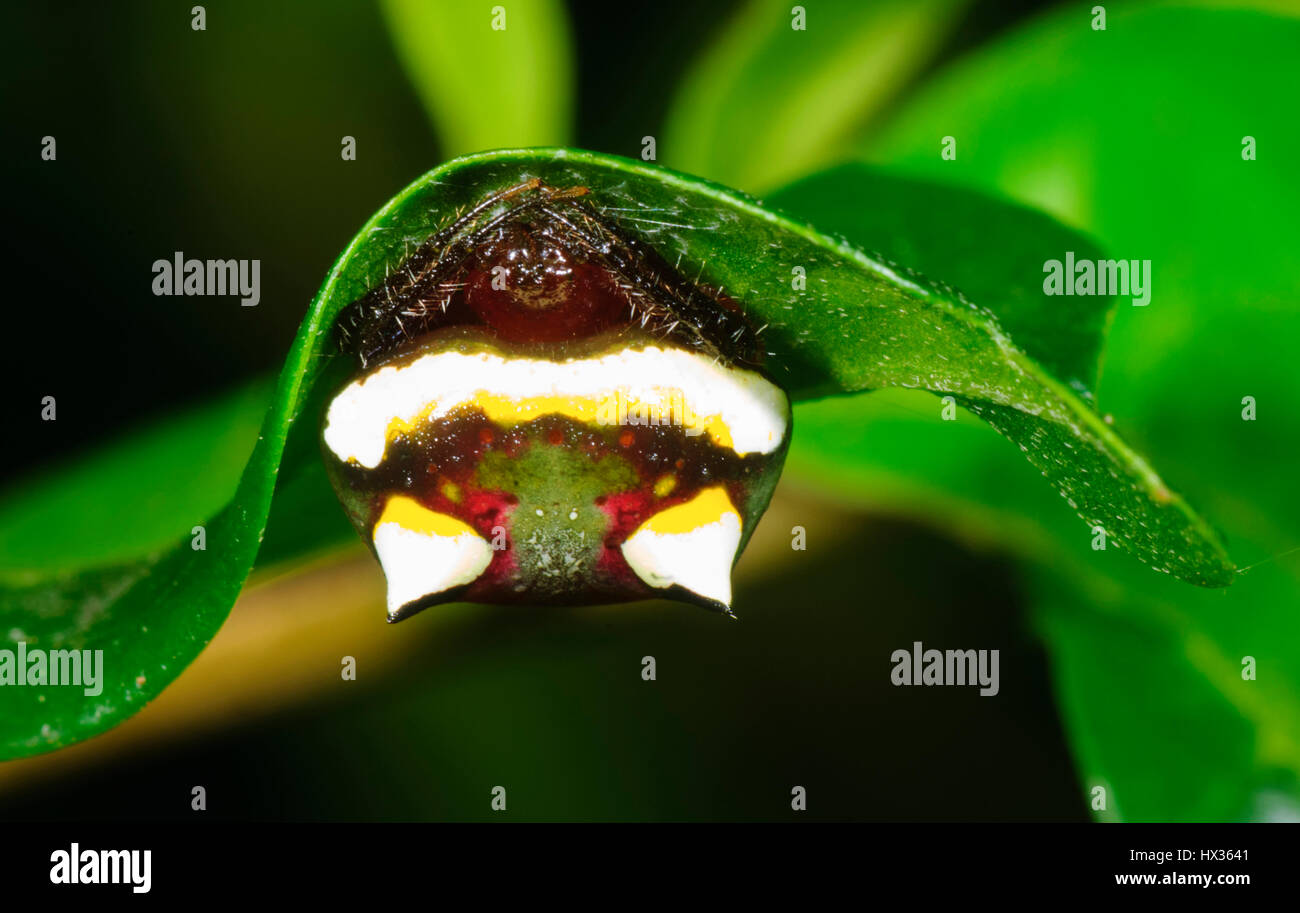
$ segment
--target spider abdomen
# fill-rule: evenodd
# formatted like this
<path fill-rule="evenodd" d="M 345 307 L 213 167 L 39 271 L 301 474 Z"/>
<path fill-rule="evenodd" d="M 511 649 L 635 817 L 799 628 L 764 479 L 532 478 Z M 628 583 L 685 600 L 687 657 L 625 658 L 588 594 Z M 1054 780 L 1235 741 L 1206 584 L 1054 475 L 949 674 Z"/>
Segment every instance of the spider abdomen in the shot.
<path fill-rule="evenodd" d="M 570 190 L 559 191 L 533 182 L 494 196 L 425 244 L 343 318 L 345 344 L 363 368 L 329 403 L 321 437 L 331 479 L 352 521 L 375 551 L 388 577 L 390 621 L 451 598 L 485 602 L 570 604 L 670 596 L 730 611 L 730 570 L 771 495 L 789 441 L 789 400 L 753 363 L 755 337 L 735 304 L 685 282 L 652 251 L 622 235 Z"/>

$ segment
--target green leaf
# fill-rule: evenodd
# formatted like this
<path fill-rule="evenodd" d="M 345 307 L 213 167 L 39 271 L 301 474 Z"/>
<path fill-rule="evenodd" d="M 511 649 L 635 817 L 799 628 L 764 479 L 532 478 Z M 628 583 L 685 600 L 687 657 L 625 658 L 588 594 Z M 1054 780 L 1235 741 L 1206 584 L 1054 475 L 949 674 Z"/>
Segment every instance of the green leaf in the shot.
<path fill-rule="evenodd" d="M 888 177 L 851 166 L 799 183 L 776 195 L 773 201 L 847 234 L 852 242 L 867 248 L 887 248 L 911 255 L 981 294 L 1006 325 L 1018 328 L 1034 352 L 1069 379 L 1064 386 L 1022 353 L 967 355 L 967 365 L 981 362 L 981 377 L 991 361 L 1016 364 L 1039 385 L 1029 401 L 999 400 L 996 395 L 980 395 L 951 383 L 867 382 L 862 387 L 909 386 L 950 394 L 1021 448 L 1089 526 L 1105 529 L 1108 539 L 1160 570 L 1202 585 L 1230 584 L 1233 568 L 1214 533 L 1109 426 L 1084 400 L 1091 397 L 1082 384 L 1093 377 L 1111 302 L 1102 298 L 1076 298 L 1062 304 L 1041 294 L 1042 264 L 1058 243 L 1081 253 L 1095 254 L 1096 246 L 1041 216 L 967 193 L 905 180 L 892 190 Z M 902 337 L 903 332 L 878 325 L 862 329 L 862 339 L 884 354 L 895 350 L 878 340 Z M 942 344 L 933 339 L 924 351 L 935 363 L 947 357 Z M 940 309 L 953 308 L 963 297 L 939 292 Z M 982 233 L 987 243 L 982 255 L 977 239 Z"/>
<path fill-rule="evenodd" d="M 643 163 L 574 150 L 544 149 L 486 153 L 449 162 L 421 177 L 378 211 L 339 257 L 309 311 L 291 348 L 258 441 L 234 499 L 207 527 L 207 550 L 194 551 L 187 538 L 151 560 L 86 577 L 67 575 L 3 593 L 0 630 L 40 648 L 105 649 L 104 693 L 86 696 L 76 689 L 28 689 L 11 698 L 0 728 L 4 756 L 32 753 L 83 739 L 127 717 L 178 674 L 220 627 L 258 553 L 277 481 L 308 480 L 319 460 L 316 437 L 323 402 L 353 370 L 334 350 L 330 329 L 340 310 L 370 288 L 421 242 L 487 195 L 534 177 L 556 186 L 586 185 L 590 202 L 669 259 L 723 286 L 763 324 L 773 376 L 799 395 L 904 385 L 951 393 L 990 411 L 1038 459 L 1053 464 L 1058 485 L 1080 484 L 1066 447 L 1093 448 L 1117 481 L 1100 477 L 1084 504 L 1101 512 L 1113 536 L 1146 560 L 1167 563 L 1185 577 L 1206 582 L 1226 581 L 1229 565 L 1209 533 L 1177 498 L 1161 502 L 1149 496 L 1154 479 L 1083 401 L 1013 344 L 987 311 L 732 191 Z M 805 270 L 808 289 L 797 288 L 795 266 Z M 1181 550 L 1168 562 L 1162 551 L 1172 540 Z M 1022 427 L 1002 416 L 1024 410 Z"/>
<path fill-rule="evenodd" d="M 446 157 L 496 148 L 568 143 L 572 124 L 573 62 L 567 17 L 562 0 L 518 0 L 504 5 L 430 2 L 426 0 L 384 0 L 382 7 L 400 59 L 436 129 Z"/>
<path fill-rule="evenodd" d="M 1152 260 L 1155 290 L 1148 308 L 1120 304 L 1114 318 L 1098 400 L 1226 529 L 1243 564 L 1265 561 L 1225 592 L 1190 591 L 1097 551 L 1041 499 L 1039 489 L 976 427 L 944 427 L 918 411 L 916 397 L 816 403 L 796 411 L 796 434 L 786 473 L 827 480 L 843 496 L 960 525 L 962 533 L 1039 558 L 1026 581 L 1053 660 L 1058 692 L 1086 788 L 1104 784 L 1111 802 L 1103 816 L 1139 820 L 1232 820 L 1297 813 L 1300 790 L 1300 624 L 1294 610 L 1300 591 L 1300 561 L 1284 553 L 1300 541 L 1300 496 L 1289 457 L 1300 441 L 1300 391 L 1292 365 L 1300 339 L 1300 277 L 1293 265 L 1300 242 L 1300 190 L 1288 151 L 1300 147 L 1300 129 L 1293 116 L 1294 48 L 1300 45 L 1300 24 L 1251 12 L 1182 9 L 1164 5 L 1109 9 L 1107 32 L 1094 33 L 1074 8 L 1055 12 L 942 72 L 868 151 L 875 160 L 1037 205 L 1098 238 L 1111 255 Z M 957 139 L 957 159 L 945 162 L 936 153 L 945 134 Z M 959 285 L 968 282 L 958 265 L 928 267 Z M 1243 395 L 1259 400 L 1259 420 L 1242 421 Z M 1242 137 L 1258 140 L 1258 159 L 1242 159 Z M 1243 680 L 1243 657 L 1255 658 L 1258 678 Z"/>
<path fill-rule="evenodd" d="M 991 311 L 1020 348 L 1059 378 L 1081 392 L 1094 388 L 1102 349 L 1115 304 L 1111 296 L 1048 297 L 1043 290 L 1043 263 L 1072 249 L 1078 258 L 1097 259 L 1104 255 L 1096 243 L 1039 211 L 964 188 L 917 179 L 860 164 L 844 164 L 810 176 L 768 195 L 766 202 L 812 221 L 819 230 L 845 237 L 856 246 L 958 287 L 962 294 Z"/>
<path fill-rule="evenodd" d="M 966 0 L 892 0 L 871 3 L 837 0 L 807 6 L 803 29 L 794 29 L 791 5 L 780 0 L 750 0 L 681 81 L 668 112 L 660 154 L 672 167 L 751 190 L 769 187 L 832 161 L 848 151 L 848 143 L 924 65 L 956 23 Z"/>

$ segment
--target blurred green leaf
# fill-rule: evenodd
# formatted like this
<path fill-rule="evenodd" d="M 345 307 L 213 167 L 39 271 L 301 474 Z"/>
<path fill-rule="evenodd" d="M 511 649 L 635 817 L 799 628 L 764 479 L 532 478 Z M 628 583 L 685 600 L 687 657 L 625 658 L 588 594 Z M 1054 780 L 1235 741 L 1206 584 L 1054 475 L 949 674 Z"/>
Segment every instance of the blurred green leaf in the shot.
<path fill-rule="evenodd" d="M 1300 245 L 1300 192 L 1287 151 L 1300 147 L 1300 131 L 1291 115 L 1300 24 L 1252 12 L 1179 9 L 1167 5 L 1110 10 L 1107 32 L 1093 32 L 1077 9 L 1056 12 L 943 72 L 900 116 L 871 157 L 1038 205 L 1099 238 L 1111 255 L 1153 260 L 1154 290 L 1150 307 L 1119 306 L 1109 342 L 1098 401 L 1226 528 L 1245 564 L 1269 559 L 1300 543 L 1300 494 L 1287 457 L 1300 441 L 1300 386 L 1292 366 L 1300 338 L 1300 276 L 1293 253 Z M 1090 549 L 1088 539 L 1044 504 L 1034 485 L 977 429 L 944 429 L 906 400 L 874 405 L 871 398 L 801 408 L 787 472 L 828 479 L 860 499 L 906 510 L 905 491 L 932 516 L 962 518 L 966 531 L 1000 542 L 999 531 L 1049 564 L 1028 577 L 1055 664 L 1058 687 L 1087 788 L 1105 784 L 1111 802 L 1103 815 L 1138 820 L 1228 820 L 1293 813 L 1300 788 L 1300 633 L 1296 556 L 1250 570 L 1227 592 L 1188 591 Z M 961 285 L 967 281 L 960 264 L 927 267 Z M 1259 420 L 1242 421 L 1242 397 L 1259 399 Z M 940 138 L 957 138 L 957 160 L 939 158 Z M 1242 138 L 1258 140 L 1258 159 L 1242 160 Z M 1258 679 L 1242 680 L 1243 657 L 1257 661 Z"/>
<path fill-rule="evenodd" d="M 869 3 L 841 0 L 807 5 L 802 30 L 793 29 L 792 5 L 781 0 L 750 0 L 680 82 L 667 115 L 660 155 L 668 165 L 748 190 L 761 190 L 832 161 L 847 151 L 847 142 L 925 65 L 956 22 L 967 0 L 891 0 Z"/>
<path fill-rule="evenodd" d="M 231 498 L 254 443 L 271 391 L 271 383 L 262 380 L 228 395 L 129 434 L 94 453 L 45 470 L 41 475 L 7 487 L 0 499 L 0 579 L 38 578 L 42 573 L 92 567 L 138 558 L 168 545 L 218 512 Z"/>
<path fill-rule="evenodd" d="M 252 454 L 244 470 L 233 500 L 204 526 L 205 548 L 195 549 L 188 530 L 181 541 L 138 560 L 89 570 L 50 571 L 0 583 L 0 643 L 13 650 L 20 641 L 37 650 L 103 650 L 102 677 L 96 688 L 30 686 L 5 689 L 5 713 L 0 722 L 0 757 L 20 757 L 72 744 L 116 725 L 135 713 L 179 675 L 211 639 L 226 618 L 253 563 L 262 538 L 285 439 L 314 376 L 325 336 L 312 311 L 293 346 Z"/>
<path fill-rule="evenodd" d="M 500 5 L 428 0 L 384 0 L 382 7 L 399 56 L 438 133 L 445 158 L 493 148 L 565 144 L 570 138 L 574 92 L 572 50 L 566 11 L 562 0 L 520 0 Z"/>
<path fill-rule="evenodd" d="M 724 188 L 634 161 L 571 149 L 493 152 L 452 161 L 424 175 L 379 210 L 336 261 L 294 340 L 258 441 L 233 501 L 207 525 L 207 550 L 193 550 L 188 537 L 153 559 L 89 576 L 63 575 L 3 592 L 0 631 L 39 648 L 104 649 L 106 678 L 103 694 L 87 696 L 73 688 L 26 690 L 12 699 L 0 727 L 4 756 L 33 753 L 82 739 L 126 718 L 178 674 L 220 628 L 259 550 L 278 478 L 306 481 L 306 492 L 315 490 L 310 468 L 319 462 L 316 438 L 323 399 L 344 382 L 352 367 L 335 353 L 330 330 L 340 310 L 372 287 L 413 248 L 488 195 L 534 177 L 554 186 L 587 186 L 589 202 L 665 257 L 720 283 L 763 324 L 773 373 L 797 394 L 905 385 L 952 393 L 975 405 L 1027 415 L 1023 424 L 1009 426 L 1033 460 L 1051 464 L 1054 481 L 1070 490 L 1082 483 L 1066 450 L 1075 446 L 1106 459 L 1115 481 L 1092 485 L 1084 509 L 1102 511 L 1111 534 L 1145 560 L 1165 563 L 1165 550 L 1176 550 L 1175 572 L 1200 582 L 1223 582 L 1231 568 L 1213 536 L 1179 499 L 1153 497 L 1154 476 L 1074 393 L 1011 343 L 989 312 Z M 276 511 L 291 524 L 284 535 L 314 537 L 310 514 L 294 527 L 295 512 Z M 797 265 L 806 271 L 807 290 L 792 280 Z M 488 220 L 509 203 L 499 202 L 481 215 Z"/>

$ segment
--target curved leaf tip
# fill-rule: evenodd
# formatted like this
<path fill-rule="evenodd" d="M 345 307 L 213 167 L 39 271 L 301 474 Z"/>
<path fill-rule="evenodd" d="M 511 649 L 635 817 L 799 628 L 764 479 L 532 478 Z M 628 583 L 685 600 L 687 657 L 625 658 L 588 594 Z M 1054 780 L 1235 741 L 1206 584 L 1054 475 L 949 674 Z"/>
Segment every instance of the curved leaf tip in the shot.
<path fill-rule="evenodd" d="M 3 590 L 0 630 L 39 633 L 41 641 L 106 651 L 103 696 L 72 689 L 32 689 L 10 700 L 0 731 L 0 751 L 10 758 L 79 741 L 126 719 L 183 670 L 220 628 L 257 556 L 276 489 L 320 468 L 315 439 L 321 394 L 338 366 L 331 329 L 342 308 L 372 288 L 415 247 L 485 196 L 529 178 L 589 188 L 591 204 L 631 235 L 738 302 L 763 331 L 770 375 L 799 398 L 900 385 L 952 396 L 1019 446 L 1090 524 L 1104 528 L 1113 542 L 1156 568 L 1201 585 L 1226 585 L 1234 570 L 1216 536 L 1097 415 L 1068 379 L 1058 378 L 1013 342 L 985 301 L 983 307 L 858 248 L 867 245 L 844 226 L 839 240 L 733 190 L 640 162 L 567 148 L 493 151 L 446 162 L 404 189 L 369 220 L 332 267 L 292 345 L 252 457 L 231 503 L 207 525 L 207 549 L 194 551 L 188 537 L 146 564 L 122 566 L 86 586 L 67 576 Z M 281 541 L 277 554 L 292 552 L 293 541 Z M 1051 333 L 1036 344 L 1050 347 Z M 322 485 L 318 497 L 333 499 Z"/>

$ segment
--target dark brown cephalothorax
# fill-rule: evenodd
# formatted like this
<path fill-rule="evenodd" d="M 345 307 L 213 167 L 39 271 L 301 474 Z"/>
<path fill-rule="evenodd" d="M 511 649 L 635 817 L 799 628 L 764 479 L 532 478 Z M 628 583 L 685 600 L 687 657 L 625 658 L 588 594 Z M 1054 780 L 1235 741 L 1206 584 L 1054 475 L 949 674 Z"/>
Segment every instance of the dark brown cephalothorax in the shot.
<path fill-rule="evenodd" d="M 532 179 L 491 194 L 419 246 L 378 285 L 348 307 L 337 322 L 342 347 L 356 357 L 360 372 L 329 402 L 321 436 L 327 468 L 347 513 L 377 555 L 388 577 L 390 621 L 446 600 L 543 604 L 611 602 L 667 596 L 730 611 L 732 566 L 770 499 L 789 442 L 790 412 L 786 395 L 759 371 L 759 336 L 737 302 L 692 281 L 600 212 L 585 187 L 554 188 Z"/>

